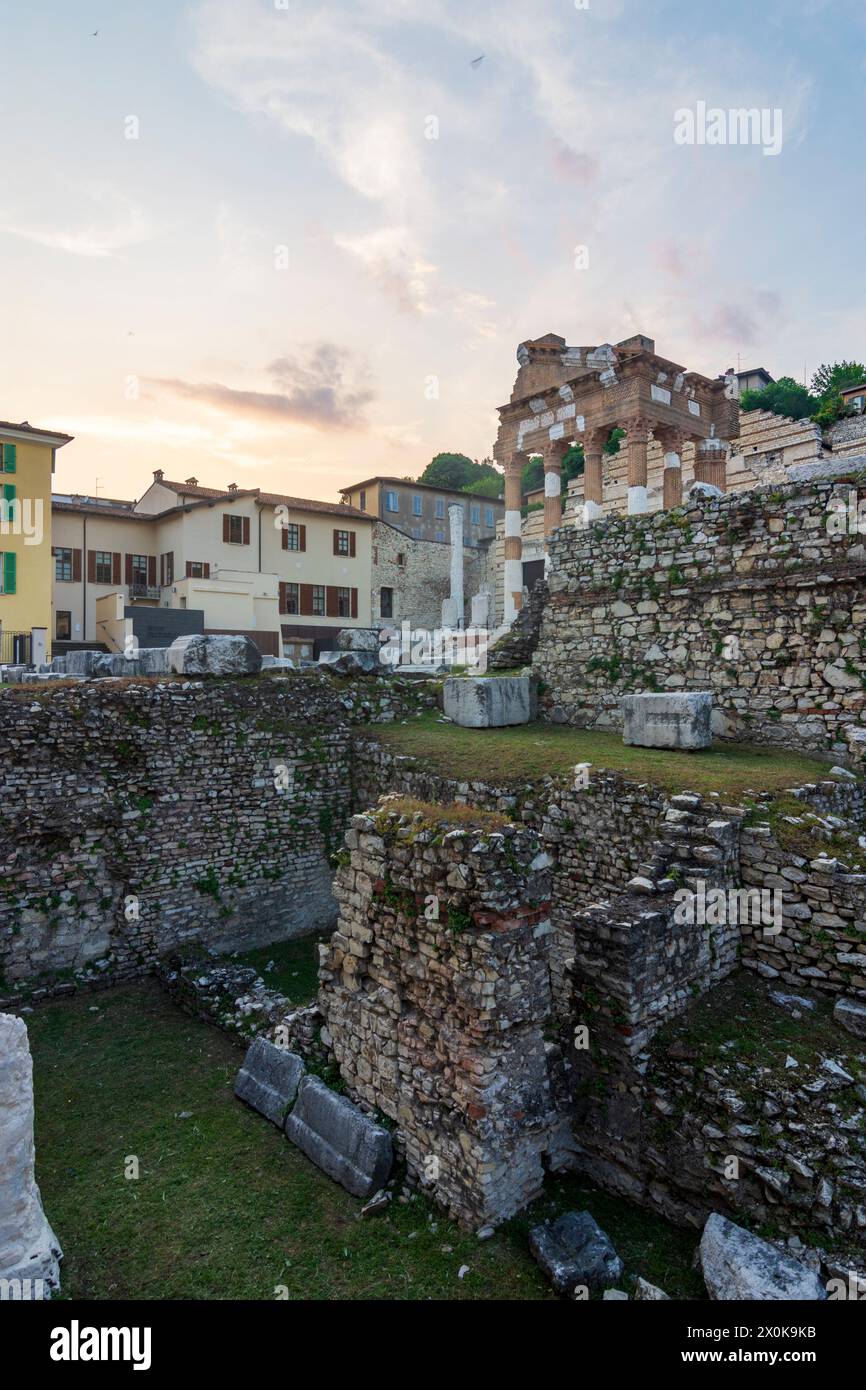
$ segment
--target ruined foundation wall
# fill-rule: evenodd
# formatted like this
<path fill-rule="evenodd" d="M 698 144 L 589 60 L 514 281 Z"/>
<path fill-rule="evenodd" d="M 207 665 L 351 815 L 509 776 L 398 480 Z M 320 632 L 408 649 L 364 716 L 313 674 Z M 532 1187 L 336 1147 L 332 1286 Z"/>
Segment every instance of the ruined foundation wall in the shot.
<path fill-rule="evenodd" d="M 866 723 L 866 598 L 866 538 L 855 531 L 827 530 L 832 507 L 866 498 L 866 485 L 814 483 L 724 497 L 679 511 L 602 522 L 586 530 L 563 526 L 551 538 L 550 594 L 532 667 L 544 683 L 540 707 L 543 717 L 582 726 L 621 727 L 620 698 L 626 692 L 653 690 L 710 690 L 714 694 L 716 730 L 721 736 L 772 744 L 847 752 L 847 732 Z"/>

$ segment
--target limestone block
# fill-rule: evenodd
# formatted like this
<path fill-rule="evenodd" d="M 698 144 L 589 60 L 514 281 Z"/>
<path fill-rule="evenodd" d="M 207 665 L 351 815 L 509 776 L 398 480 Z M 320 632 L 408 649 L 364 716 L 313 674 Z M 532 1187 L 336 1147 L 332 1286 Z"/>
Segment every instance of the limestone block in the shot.
<path fill-rule="evenodd" d="M 189 675 L 228 675 L 257 673 L 261 667 L 261 654 L 251 639 L 243 635 L 187 634 L 176 638 L 167 651 L 168 671 Z"/>
<path fill-rule="evenodd" d="M 91 674 L 95 677 L 113 676 L 118 677 L 128 677 L 161 674 L 167 673 L 170 669 L 168 662 L 168 648 L 140 648 L 129 658 L 123 653 L 103 653 L 97 655 L 97 660 L 93 663 Z"/>
<path fill-rule="evenodd" d="M 301 1081 L 297 1103 L 285 1123 L 285 1133 L 313 1162 L 354 1196 L 367 1199 L 382 1187 L 390 1172 L 393 1161 L 392 1141 L 388 1131 L 376 1124 L 347 1099 L 333 1092 L 319 1078 L 308 1076 Z"/>
<path fill-rule="evenodd" d="M 558 1294 L 570 1295 L 577 1286 L 585 1286 L 594 1292 L 612 1285 L 621 1277 L 624 1267 L 609 1238 L 588 1212 L 566 1212 L 553 1224 L 543 1223 L 530 1228 L 529 1239 L 530 1251 Z"/>
<path fill-rule="evenodd" d="M 699 1249 L 702 1272 L 711 1299 L 761 1301 L 806 1300 L 812 1301 L 826 1299 L 826 1291 L 817 1274 L 799 1261 L 783 1253 L 770 1243 L 754 1235 L 714 1212 L 706 1221 Z"/>
<path fill-rule="evenodd" d="M 507 677 L 450 677 L 444 682 L 443 701 L 445 715 L 461 726 L 474 728 L 497 727 L 527 723 L 536 716 L 536 688 L 534 679 L 529 676 Z"/>
<path fill-rule="evenodd" d="M 835 1021 L 857 1038 L 866 1040 L 866 1004 L 855 999 L 840 997 L 836 1002 L 833 1012 Z M 860 959 L 866 967 L 866 957 Z"/>
<path fill-rule="evenodd" d="M 381 645 L 381 638 L 378 630 L 370 628 L 348 628 L 339 631 L 337 637 L 338 648 L 342 651 L 361 651 L 378 653 Z"/>
<path fill-rule="evenodd" d="M 713 697 L 711 692 L 669 692 L 623 696 L 620 702 L 624 720 L 623 741 L 626 745 L 690 750 L 709 747 L 712 741 L 711 721 Z"/>
<path fill-rule="evenodd" d="M 32 1068 L 26 1026 L 21 1018 L 0 1013 L 0 1184 L 0 1279 L 30 1281 L 22 1297 L 48 1297 L 60 1287 L 58 1262 L 62 1256 L 59 1244 L 45 1217 L 35 1176 Z"/>
<path fill-rule="evenodd" d="M 263 654 L 261 670 L 287 669 L 297 669 L 296 663 L 291 658 L 278 658 L 268 654 Z"/>
<path fill-rule="evenodd" d="M 259 1036 L 251 1044 L 235 1082 L 235 1095 L 280 1128 L 284 1125 L 287 1111 L 295 1101 L 299 1084 L 305 1073 L 303 1058 Z"/>
<path fill-rule="evenodd" d="M 341 675 L 353 675 L 368 674 L 374 672 L 378 669 L 378 654 L 364 650 L 342 650 L 340 651 L 323 651 L 319 657 L 319 664 Z"/>

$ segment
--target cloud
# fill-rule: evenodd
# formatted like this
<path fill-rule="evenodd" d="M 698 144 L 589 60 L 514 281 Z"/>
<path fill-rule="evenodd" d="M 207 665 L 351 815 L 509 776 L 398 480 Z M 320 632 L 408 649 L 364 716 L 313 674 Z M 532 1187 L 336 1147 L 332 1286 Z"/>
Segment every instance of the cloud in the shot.
<path fill-rule="evenodd" d="M 265 370 L 276 389 L 266 391 L 243 389 L 214 382 L 191 382 L 173 378 L 150 378 L 149 383 L 159 389 L 169 391 L 181 398 L 207 405 L 221 411 L 246 416 L 293 422 L 313 428 L 357 428 L 364 423 L 364 409 L 375 398 L 366 364 L 335 344 L 321 343 L 313 346 L 303 360 L 290 356 L 273 360 Z"/>
<path fill-rule="evenodd" d="M 594 179 L 599 171 L 598 161 L 586 153 L 577 151 L 564 141 L 553 136 L 548 143 L 552 169 L 558 180 L 567 184 L 584 184 Z"/>
<path fill-rule="evenodd" d="M 421 315 L 431 312 L 429 300 L 429 282 L 437 267 L 425 261 L 414 244 L 411 234 L 405 227 L 385 227 L 357 237 L 334 235 L 334 243 L 361 264 L 382 290 L 386 297 L 403 313 Z"/>
<path fill-rule="evenodd" d="M 120 194 L 108 189 L 91 189 L 88 196 L 102 208 L 105 218 L 100 222 L 75 229 L 56 225 L 56 218 L 51 226 L 45 227 L 0 216 L 0 230 L 49 249 L 90 258 L 104 258 L 115 257 L 126 248 L 149 239 L 154 233 L 154 229 L 145 214 Z"/>

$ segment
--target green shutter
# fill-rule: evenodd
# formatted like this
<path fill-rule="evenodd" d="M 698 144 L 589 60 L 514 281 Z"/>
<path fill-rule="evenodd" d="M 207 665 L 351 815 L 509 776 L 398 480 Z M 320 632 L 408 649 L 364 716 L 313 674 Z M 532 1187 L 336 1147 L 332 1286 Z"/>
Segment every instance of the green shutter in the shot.
<path fill-rule="evenodd" d="M 3 495 L 5 500 L 10 501 L 15 500 L 16 494 L 16 488 L 14 484 L 3 484 Z"/>
<path fill-rule="evenodd" d="M 8 551 L 3 554 L 3 566 L 4 594 L 14 594 L 16 591 L 16 563 L 17 557 L 15 552 Z"/>
<path fill-rule="evenodd" d="M 3 459 L 4 471 L 9 472 L 17 472 L 17 446 L 14 444 L 5 444 L 3 447 Z"/>

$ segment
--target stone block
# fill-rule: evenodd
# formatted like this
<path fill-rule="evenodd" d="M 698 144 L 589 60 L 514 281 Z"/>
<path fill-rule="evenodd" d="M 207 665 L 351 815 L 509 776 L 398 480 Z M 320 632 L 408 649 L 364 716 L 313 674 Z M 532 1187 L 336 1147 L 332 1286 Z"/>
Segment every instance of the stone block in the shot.
<path fill-rule="evenodd" d="M 508 726 L 527 723 L 536 716 L 536 684 L 531 676 L 497 677 L 450 677 L 444 682 L 443 703 L 445 715 L 461 726 L 475 728 Z"/>
<path fill-rule="evenodd" d="M 335 1093 L 316 1077 L 307 1076 L 301 1082 L 295 1107 L 285 1122 L 285 1134 L 313 1162 L 354 1196 L 367 1200 L 383 1185 L 390 1172 L 394 1160 L 390 1133 L 365 1115 L 348 1099 Z"/>
<path fill-rule="evenodd" d="M 305 1067 L 302 1058 L 260 1036 L 254 1040 L 248 1050 L 235 1082 L 235 1095 L 282 1129 L 288 1111 L 294 1103 L 300 1082 L 305 1074 Z"/>
<path fill-rule="evenodd" d="M 714 1300 L 743 1300 L 750 1301 L 825 1300 L 827 1295 L 818 1274 L 799 1261 L 783 1253 L 773 1245 L 738 1226 L 717 1213 L 713 1213 L 706 1222 L 699 1249 L 702 1272 L 710 1298 Z"/>
<path fill-rule="evenodd" d="M 840 997 L 835 1004 L 833 1012 L 835 1021 L 858 1039 L 866 1040 L 866 1003 L 848 997 Z M 866 957 L 860 957 L 864 967 L 864 973 L 866 973 Z"/>
<path fill-rule="evenodd" d="M 23 1287 L 19 1291 L 21 1298 L 44 1298 L 59 1289 L 59 1261 L 62 1257 L 60 1246 L 45 1216 L 35 1178 L 32 1067 L 26 1026 L 22 1018 L 0 1013 L 0 1177 L 0 1279 L 22 1281 Z"/>
<path fill-rule="evenodd" d="M 134 654 L 128 657 L 123 653 L 109 653 L 99 654 L 98 659 L 93 663 L 91 675 L 96 678 L 108 676 L 123 677 L 131 677 L 166 674 L 169 670 L 168 659 L 168 648 L 139 648 Z"/>
<path fill-rule="evenodd" d="M 668 692 L 622 696 L 621 705 L 624 720 L 623 741 L 626 745 L 687 750 L 703 749 L 712 744 L 711 718 L 713 697 L 711 692 Z"/>
<path fill-rule="evenodd" d="M 380 634 L 377 629 L 359 627 L 339 630 L 337 637 L 337 644 L 340 651 L 367 652 L 378 654 L 381 644 Z"/>
<path fill-rule="evenodd" d="M 358 675 L 375 673 L 378 669 L 378 653 L 363 650 L 339 650 L 335 651 L 325 651 L 320 654 L 319 664 L 340 675 Z"/>
<path fill-rule="evenodd" d="M 530 1228 L 529 1239 L 530 1251 L 558 1294 L 570 1295 L 577 1286 L 586 1286 L 591 1291 L 608 1288 L 621 1277 L 624 1267 L 609 1238 L 589 1212 L 566 1212 L 553 1224 L 543 1223 Z"/>
<path fill-rule="evenodd" d="M 257 673 L 261 667 L 261 654 L 249 637 L 237 634 L 226 635 L 218 634 L 185 634 L 175 639 L 167 651 L 168 670 L 179 674 L 192 675 L 228 675 Z"/>
<path fill-rule="evenodd" d="M 279 658 L 269 654 L 263 654 L 261 670 L 286 669 L 296 670 L 296 664 L 291 658 Z"/>

